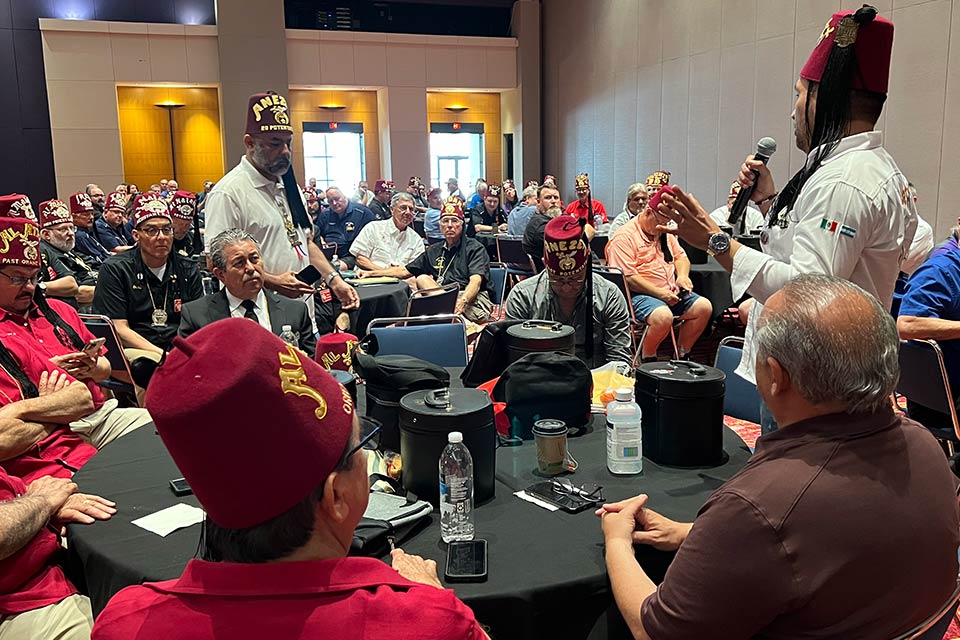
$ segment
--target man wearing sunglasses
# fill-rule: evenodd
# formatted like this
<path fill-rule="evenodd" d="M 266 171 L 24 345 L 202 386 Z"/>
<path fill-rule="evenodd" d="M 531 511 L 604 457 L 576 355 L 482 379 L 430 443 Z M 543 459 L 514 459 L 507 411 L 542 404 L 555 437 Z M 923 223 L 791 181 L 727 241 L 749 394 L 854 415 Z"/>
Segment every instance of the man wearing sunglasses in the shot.
<path fill-rule="evenodd" d="M 589 308 L 586 302 L 586 275 L 590 252 L 583 241 L 580 225 L 575 217 L 564 215 L 550 220 L 544 230 L 544 271 L 519 283 L 512 288 L 505 303 L 506 319 L 556 321 L 574 327 L 576 332 L 575 354 L 582 359 L 586 358 L 586 315 L 588 307 L 594 315 L 593 343 L 595 347 L 592 363 L 586 362 L 592 368 L 611 361 L 632 362 L 628 307 L 623 293 L 601 276 L 593 274 L 593 301 Z"/>
<path fill-rule="evenodd" d="M 98 619 L 92 637 L 97 640 L 129 639 L 298 638 L 449 638 L 479 640 L 486 638 L 471 611 L 438 581 L 435 563 L 396 550 L 390 566 L 374 558 L 348 557 L 356 527 L 367 506 L 369 493 L 365 447 L 375 447 L 378 428 L 362 431 L 350 395 L 324 368 L 258 325 L 241 318 L 229 318 L 203 328 L 186 339 L 175 339 L 173 349 L 154 375 L 146 399 L 161 439 L 206 513 L 199 559 L 191 559 L 179 579 L 130 587 L 115 595 Z M 241 469 L 255 459 L 256 474 L 246 475 Z M 263 425 L 269 424 L 271 437 L 263 438 Z"/>
<path fill-rule="evenodd" d="M 168 349 L 179 327 L 181 307 L 185 303 L 203 297 L 202 285 L 196 263 L 172 250 L 174 236 L 172 220 L 167 202 L 154 194 L 142 194 L 136 197 L 133 216 L 135 247 L 129 251 L 113 256 L 102 265 L 93 303 L 95 312 L 107 316 L 113 320 L 123 346 L 129 350 L 128 358 L 151 354 L 158 356 Z"/>

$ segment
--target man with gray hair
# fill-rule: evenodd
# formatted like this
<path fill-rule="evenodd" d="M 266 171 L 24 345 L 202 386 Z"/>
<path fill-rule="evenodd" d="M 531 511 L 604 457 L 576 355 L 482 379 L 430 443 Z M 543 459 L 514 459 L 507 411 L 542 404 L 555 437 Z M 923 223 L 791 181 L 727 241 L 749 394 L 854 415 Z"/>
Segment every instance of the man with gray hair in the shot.
<path fill-rule="evenodd" d="M 781 427 L 761 437 L 747 466 L 712 495 L 693 523 L 676 523 L 646 507 L 646 494 L 598 509 L 606 544 L 606 562 L 615 599 L 635 638 L 687 638 L 723 632 L 723 637 L 886 638 L 900 636 L 934 615 L 956 589 L 958 543 L 960 535 L 956 482 L 942 450 L 927 429 L 893 411 L 890 398 L 899 375 L 897 332 L 889 312 L 862 288 L 834 276 L 803 274 L 769 297 L 757 324 L 757 389 Z M 649 579 L 634 557 L 634 543 L 677 552 L 659 588 Z"/>
<path fill-rule="evenodd" d="M 306 304 L 300 299 L 289 299 L 264 288 L 263 263 L 258 244 L 251 234 L 239 229 L 231 228 L 220 233 L 210 242 L 210 256 L 213 274 L 224 284 L 220 291 L 185 304 L 181 311 L 179 335 L 185 338 L 202 327 L 219 320 L 234 317 L 243 317 L 258 323 L 265 329 L 277 335 L 281 334 L 284 326 L 290 326 L 298 341 L 298 347 L 312 358 L 315 354 L 316 338 Z"/>
<path fill-rule="evenodd" d="M 350 252 L 356 259 L 356 267 L 367 270 L 373 270 L 406 265 L 424 252 L 424 241 L 411 227 L 416 211 L 416 203 L 413 196 L 406 192 L 398 192 L 390 199 L 391 219 L 387 220 L 370 222 L 364 226 L 351 245 Z"/>
<path fill-rule="evenodd" d="M 536 212 L 538 203 L 538 186 L 531 185 L 525 188 L 521 195 L 521 203 L 510 211 L 508 215 L 508 234 L 521 237 L 524 233 L 531 217 Z"/>
<path fill-rule="evenodd" d="M 330 205 L 321 211 L 317 218 L 317 225 L 314 241 L 319 245 L 323 243 L 336 243 L 338 256 L 350 268 L 354 267 L 354 259 L 350 252 L 351 245 L 365 226 L 376 219 L 373 213 L 368 207 L 351 200 L 345 196 L 341 189 L 332 185 L 326 192 L 327 201 Z"/>

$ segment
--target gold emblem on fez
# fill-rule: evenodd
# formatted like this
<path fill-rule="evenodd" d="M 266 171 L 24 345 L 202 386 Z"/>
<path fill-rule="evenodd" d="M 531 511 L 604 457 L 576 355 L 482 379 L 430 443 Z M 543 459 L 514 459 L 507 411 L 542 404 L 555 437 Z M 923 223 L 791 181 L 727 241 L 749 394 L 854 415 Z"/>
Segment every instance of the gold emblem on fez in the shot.
<path fill-rule="evenodd" d="M 289 124 L 289 118 L 287 114 L 286 107 L 277 105 L 271 108 L 271 110 L 277 123 L 281 125 Z"/>
<path fill-rule="evenodd" d="M 24 250 L 24 258 L 29 261 L 34 262 L 38 257 L 38 251 L 35 245 L 37 243 L 26 243 Z"/>
<path fill-rule="evenodd" d="M 835 29 L 830 24 L 830 20 L 828 20 L 823 29 L 818 39 L 818 44 L 828 37 Z"/>
<path fill-rule="evenodd" d="M 142 209 L 150 213 L 162 214 L 167 212 L 167 207 L 163 201 L 158 199 L 150 200 L 142 205 Z"/>
<path fill-rule="evenodd" d="M 327 402 L 318 391 L 305 383 L 307 379 L 297 350 L 291 345 L 286 345 L 287 352 L 278 352 L 280 364 L 279 375 L 281 383 L 281 388 L 284 394 L 291 394 L 308 397 L 318 405 L 314 412 L 317 419 L 322 420 L 327 414 Z"/>
<path fill-rule="evenodd" d="M 837 47 L 845 48 L 851 45 L 856 41 L 858 30 L 858 26 L 852 16 L 848 15 L 841 19 L 838 24 L 834 42 Z"/>
<path fill-rule="evenodd" d="M 577 266 L 577 262 L 575 258 L 576 253 L 575 251 L 557 253 L 558 265 L 560 271 L 571 271 L 575 270 Z"/>

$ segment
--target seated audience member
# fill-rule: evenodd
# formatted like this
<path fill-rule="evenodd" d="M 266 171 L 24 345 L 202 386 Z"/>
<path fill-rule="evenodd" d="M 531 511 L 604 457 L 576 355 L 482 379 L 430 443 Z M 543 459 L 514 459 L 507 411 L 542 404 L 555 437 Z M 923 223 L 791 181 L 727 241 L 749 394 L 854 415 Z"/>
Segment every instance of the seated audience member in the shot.
<path fill-rule="evenodd" d="M 171 201 L 175 194 L 179 189 L 178 182 L 174 179 L 168 179 L 167 184 L 165 198 L 169 204 Z"/>
<path fill-rule="evenodd" d="M 96 184 L 92 183 L 85 186 L 84 192 L 89 198 L 94 209 L 94 215 L 96 219 L 99 219 L 104 211 L 105 207 L 105 198 L 103 190 Z"/>
<path fill-rule="evenodd" d="M 118 192 L 111 192 L 107 198 L 103 214 L 95 223 L 97 235 L 103 246 L 110 253 L 120 253 L 129 249 L 134 244 L 132 238 L 127 238 L 127 232 L 124 226 L 124 215 L 126 208 L 126 196 Z"/>
<path fill-rule="evenodd" d="M 629 310 L 623 293 L 601 276 L 593 274 L 593 300 L 590 308 L 593 315 L 593 361 L 586 361 L 586 275 L 590 252 L 583 240 L 578 222 L 570 216 L 560 216 L 551 220 L 545 227 L 544 250 L 543 259 L 546 271 L 519 282 L 511 290 L 505 303 L 505 314 L 508 319 L 525 320 L 529 319 L 557 321 L 576 329 L 576 354 L 592 368 L 614 361 L 632 364 Z"/>
<path fill-rule="evenodd" d="M 648 196 L 652 196 L 664 186 L 669 185 L 671 175 L 671 171 L 659 170 L 651 174 L 646 179 L 645 184 Z"/>
<path fill-rule="evenodd" d="M 465 197 L 463 193 L 459 188 L 458 183 L 458 178 L 452 177 L 447 180 L 446 184 L 448 192 L 447 198 L 445 199 L 450 199 L 456 197 L 461 200 L 465 200 Z"/>
<path fill-rule="evenodd" d="M 149 190 L 149 191 L 158 195 L 162 195 L 162 189 L 160 184 L 156 183 L 150 185 Z"/>
<path fill-rule="evenodd" d="M 538 270 L 542 270 L 543 240 L 544 228 L 550 220 L 562 214 L 560 193 L 556 188 L 545 184 L 538 188 L 538 202 L 536 212 L 530 218 L 523 234 L 522 247 L 526 253 L 533 258 Z"/>
<path fill-rule="evenodd" d="M 306 205 L 306 210 L 312 223 L 316 226 L 318 219 L 321 208 L 319 197 L 315 191 L 308 190 L 303 193 Z"/>
<path fill-rule="evenodd" d="M 369 208 L 373 200 L 374 196 L 373 192 L 368 189 L 368 184 L 366 180 L 360 180 L 358 183 L 357 188 L 351 199 L 352 200 Z"/>
<path fill-rule="evenodd" d="M 42 264 L 41 276 L 46 285 L 45 295 L 49 298 L 56 298 L 82 310 L 88 310 L 92 302 L 98 275 L 74 250 L 76 229 L 69 211 L 61 200 L 50 200 L 40 204 L 40 249 Z M 75 293 L 59 292 L 53 284 L 67 278 L 73 278 L 77 286 Z"/>
<path fill-rule="evenodd" d="M 192 192 L 179 190 L 174 193 L 169 205 L 173 229 L 173 251 L 185 256 L 199 256 L 203 249 L 202 239 L 195 238 L 194 225 L 194 220 L 196 213 L 196 197 Z"/>
<path fill-rule="evenodd" d="M 37 231 L 37 217 L 27 196 L 20 194 L 12 194 L 0 197 L 0 217 L 25 219 L 31 221 L 31 231 Z M 38 276 L 55 296 L 70 299 L 76 296 L 78 292 L 77 280 L 70 273 L 54 273 L 49 270 L 45 270 Z M 33 244 L 29 250 L 32 254 L 36 254 L 37 245 Z M 45 261 L 46 255 L 41 251 L 38 258 Z"/>
<path fill-rule="evenodd" d="M 116 512 L 115 503 L 95 495 L 78 493 L 76 484 L 67 479 L 46 477 L 36 479 L 28 485 L 22 479 L 9 475 L 0 468 L 0 638 L 23 639 L 87 640 L 90 636 L 93 620 L 89 598 L 82 596 L 67 578 L 57 561 L 62 551 L 58 538 L 51 527 L 58 531 L 67 523 L 91 523 L 97 520 L 107 520 Z"/>
<path fill-rule="evenodd" d="M 954 398 L 960 396 L 960 247 L 950 251 L 930 258 L 916 270 L 907 282 L 907 288 L 901 302 L 897 323 L 897 328 L 902 339 L 935 339 L 942 351 Z M 908 415 L 929 427 L 947 429 L 952 436 L 953 432 L 951 418 L 907 399 Z"/>
<path fill-rule="evenodd" d="M 625 203 L 622 212 L 616 216 L 609 226 L 607 233 L 609 238 L 612 238 L 619 229 L 645 209 L 650 196 L 648 195 L 645 183 L 634 183 L 627 190 Z"/>
<path fill-rule="evenodd" d="M 685 359 L 710 320 L 712 312 L 711 302 L 693 292 L 693 285 L 689 277 L 690 262 L 675 236 L 658 230 L 658 225 L 666 224 L 669 220 L 648 206 L 642 212 L 622 227 L 609 242 L 606 248 L 607 263 L 623 270 L 629 288 L 633 295 L 631 300 L 637 320 L 645 322 L 648 326 L 643 339 L 641 355 L 644 361 L 655 361 L 659 345 L 670 333 L 674 318 L 684 319 L 677 337 L 679 356 Z"/>
<path fill-rule="evenodd" d="M 484 322 L 489 319 L 493 304 L 488 294 L 489 280 L 489 256 L 484 246 L 474 239 L 464 236 L 464 214 L 460 200 L 447 200 L 440 219 L 440 225 L 446 241 L 432 244 L 417 258 L 405 266 L 361 272 L 359 276 L 388 276 L 403 279 L 415 277 L 417 289 L 431 289 L 454 283 L 459 284 L 461 292 L 456 303 L 455 312 L 474 322 Z"/>
<path fill-rule="evenodd" d="M 196 263 L 172 251 L 173 227 L 167 201 L 152 194 L 143 194 L 137 197 L 133 218 L 136 249 L 116 255 L 102 265 L 94 299 L 94 310 L 113 319 L 120 339 L 126 349 L 130 360 L 146 354 L 160 355 L 168 349 L 179 327 L 182 305 L 203 296 L 202 284 Z"/>
<path fill-rule="evenodd" d="M 575 188 L 577 200 L 569 204 L 564 211 L 565 214 L 579 218 L 586 218 L 589 225 L 594 225 L 598 215 L 601 222 L 608 222 L 606 210 L 602 202 L 591 198 L 591 192 L 588 174 L 583 173 L 577 175 L 575 179 Z M 590 205 L 592 205 L 593 218 L 590 218 Z"/>
<path fill-rule="evenodd" d="M 201 222 L 202 220 L 203 212 L 205 207 L 206 197 L 213 188 L 216 183 L 207 179 L 203 184 L 203 190 L 197 194 L 197 214 L 201 216 Z"/>
<path fill-rule="evenodd" d="M 830 276 L 804 274 L 767 299 L 759 321 L 756 387 L 781 428 L 760 438 L 748 465 L 712 495 L 692 524 L 674 522 L 648 508 L 647 495 L 600 507 L 606 562 L 615 600 L 635 638 L 755 638 L 898 638 L 938 611 L 956 587 L 958 534 L 957 482 L 937 441 L 925 428 L 893 412 L 890 399 L 899 375 L 897 334 L 890 314 L 869 294 L 852 283 Z M 659 587 L 653 583 L 635 559 L 635 543 L 677 553 Z"/>
<path fill-rule="evenodd" d="M 424 233 L 427 238 L 443 238 L 439 225 L 440 211 L 443 205 L 442 198 L 442 192 L 438 187 L 430 191 L 427 198 L 428 208 L 424 215 Z"/>
<path fill-rule="evenodd" d="M 360 204 L 350 201 L 338 187 L 331 187 L 325 192 L 329 203 L 328 208 L 322 210 L 318 217 L 317 230 L 314 240 L 319 247 L 321 242 L 330 243 L 336 243 L 338 256 L 350 268 L 354 268 L 354 258 L 348 253 L 352 243 L 364 226 L 375 219 L 371 210 Z"/>
<path fill-rule="evenodd" d="M 93 206 L 88 196 L 81 191 L 70 196 L 70 209 L 76 229 L 75 236 L 75 252 L 82 256 L 92 268 L 99 269 L 100 265 L 111 255 L 99 241 L 96 237 L 96 231 L 94 223 Z"/>
<path fill-rule="evenodd" d="M 412 176 L 409 180 L 406 192 L 413 197 L 417 210 L 421 214 L 427 210 L 427 204 L 425 194 L 425 186 L 420 178 L 416 176 Z"/>
<path fill-rule="evenodd" d="M 392 197 L 391 204 L 392 216 L 390 220 L 374 221 L 364 227 L 351 246 L 350 251 L 356 258 L 356 267 L 367 270 L 373 270 L 406 265 L 411 262 L 424 252 L 424 241 L 411 226 L 416 212 L 416 204 L 413 197 L 408 193 L 397 193 Z"/>
<path fill-rule="evenodd" d="M 521 204 L 515 184 L 512 179 L 505 179 L 501 185 L 501 207 L 504 211 L 505 217 L 509 218 L 510 213 L 513 209 Z"/>
<path fill-rule="evenodd" d="M 484 178 L 479 178 L 476 182 L 475 191 L 471 196 L 464 206 L 466 210 L 471 210 L 482 204 L 488 192 L 488 184 Z"/>
<path fill-rule="evenodd" d="M 537 186 L 532 185 L 525 188 L 522 193 L 522 199 L 520 203 L 509 212 L 507 221 L 508 227 L 507 233 L 514 236 L 523 236 L 529 221 L 532 216 L 536 211 L 538 202 Z"/>
<path fill-rule="evenodd" d="M 213 239 L 210 245 L 210 255 L 213 273 L 224 286 L 221 290 L 183 305 L 180 319 L 179 336 L 186 337 L 208 324 L 230 317 L 240 317 L 252 320 L 278 336 L 285 325 L 289 325 L 297 336 L 300 349 L 313 358 L 316 346 L 316 339 L 307 307 L 303 300 L 287 298 L 263 288 L 263 265 L 258 245 L 253 237 L 245 231 L 229 228 Z"/>
<path fill-rule="evenodd" d="M 389 205 L 393 194 L 395 190 L 393 181 L 377 180 L 374 189 L 374 198 L 369 207 L 377 220 L 387 220 L 391 218 L 391 213 Z"/>
<path fill-rule="evenodd" d="M 741 219 L 733 231 L 739 235 L 742 223 L 745 232 L 748 233 L 753 230 L 762 228 L 765 222 L 764 214 L 761 209 L 756 208 L 753 202 L 749 201 Z M 725 205 L 719 207 L 709 214 L 712 219 L 719 225 L 728 225 L 728 218 L 741 188 L 738 180 L 734 181 L 731 186 Z M 769 208 L 770 203 L 765 203 L 763 208 Z"/>
<path fill-rule="evenodd" d="M 501 189 L 499 185 L 490 185 L 481 204 L 464 214 L 470 218 L 475 233 L 467 233 L 472 237 L 478 232 L 494 233 L 507 230 L 507 217 L 501 206 Z"/>
<path fill-rule="evenodd" d="M 355 530 L 368 504 L 367 450 L 378 443 L 378 428 L 361 430 L 350 396 L 322 366 L 304 357 L 274 336 L 244 320 L 229 319 L 204 328 L 186 340 L 178 339 L 175 348 L 154 375 L 146 398 L 160 436 L 206 513 L 199 559 L 191 559 L 179 579 L 129 587 L 116 594 L 97 619 L 92 637 L 97 640 L 204 640 L 216 638 L 323 638 L 363 636 L 371 640 L 412 637 L 478 640 L 486 637 L 470 610 L 439 583 L 434 563 L 398 550 L 392 552 L 393 569 L 377 559 L 347 556 Z M 284 479 L 237 491 L 236 461 L 257 458 L 262 476 Z M 262 439 L 263 424 L 269 424 L 274 438 Z"/>

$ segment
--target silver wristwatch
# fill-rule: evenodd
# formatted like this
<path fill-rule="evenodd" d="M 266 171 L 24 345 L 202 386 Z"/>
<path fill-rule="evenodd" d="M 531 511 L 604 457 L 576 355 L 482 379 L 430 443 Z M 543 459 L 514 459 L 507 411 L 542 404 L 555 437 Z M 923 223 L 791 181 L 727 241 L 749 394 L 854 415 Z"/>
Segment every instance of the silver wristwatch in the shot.
<path fill-rule="evenodd" d="M 709 255 L 714 256 L 720 255 L 729 251 L 731 244 L 731 239 L 729 235 L 721 231 L 710 236 L 707 246 L 707 251 Z"/>
<path fill-rule="evenodd" d="M 333 279 L 342 275 L 336 270 L 335 270 L 328 274 L 324 277 L 324 281 L 325 285 L 329 288 L 331 283 L 332 283 Z"/>

